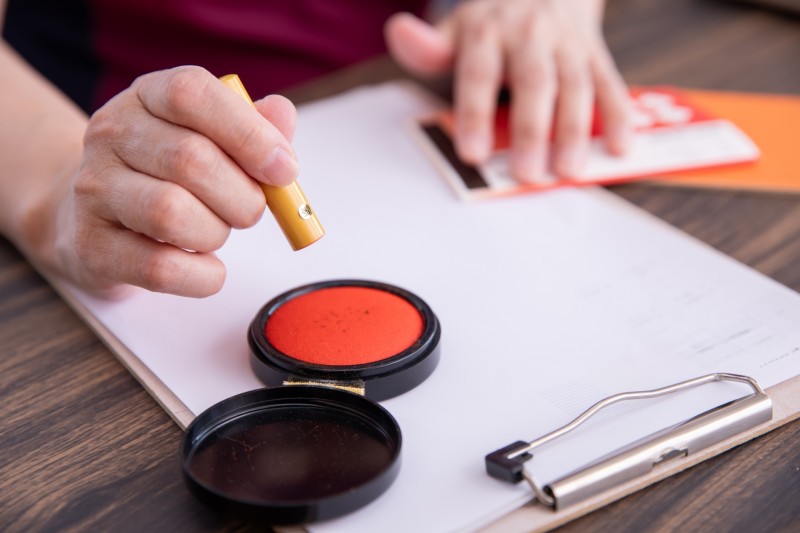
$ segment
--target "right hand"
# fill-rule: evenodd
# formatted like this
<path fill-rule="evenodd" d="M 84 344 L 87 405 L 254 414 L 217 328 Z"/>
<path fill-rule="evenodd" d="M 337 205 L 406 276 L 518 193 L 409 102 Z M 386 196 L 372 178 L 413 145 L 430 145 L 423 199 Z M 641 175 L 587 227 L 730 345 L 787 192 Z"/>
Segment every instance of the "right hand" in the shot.
<path fill-rule="evenodd" d="M 455 149 L 462 160 L 473 165 L 483 163 L 490 157 L 494 143 L 494 121 L 499 90 L 503 85 L 511 89 L 509 166 L 513 176 L 523 182 L 536 182 L 548 173 L 548 160 L 552 159 L 552 169 L 558 176 L 575 177 L 582 169 L 589 151 L 593 109 L 595 100 L 603 118 L 606 146 L 611 154 L 623 154 L 630 144 L 632 128 L 628 91 L 603 38 L 602 29 L 603 0 L 464 0 L 435 27 L 407 13 L 395 14 L 386 24 L 387 43 L 392 54 L 400 64 L 420 76 L 452 71 L 454 78 Z"/>
<path fill-rule="evenodd" d="M 151 290 L 195 297 L 207 296 L 220 291 L 225 277 L 225 266 L 213 253 L 225 243 L 232 228 L 253 227 L 265 210 L 265 197 L 255 180 L 278 186 L 288 185 L 297 177 L 298 167 L 291 142 L 295 126 L 295 108 L 287 99 L 273 94 L 256 103 L 258 112 L 206 70 L 198 67 L 180 67 L 144 75 L 98 110 L 89 120 L 81 166 L 59 203 L 55 234 L 56 258 L 67 277 L 88 289 L 111 294 L 127 283 Z"/>

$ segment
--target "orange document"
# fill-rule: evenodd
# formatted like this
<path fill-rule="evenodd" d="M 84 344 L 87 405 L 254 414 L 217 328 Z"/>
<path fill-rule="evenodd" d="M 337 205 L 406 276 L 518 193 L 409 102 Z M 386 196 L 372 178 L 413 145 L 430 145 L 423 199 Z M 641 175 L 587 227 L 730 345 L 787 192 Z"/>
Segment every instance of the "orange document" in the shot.
<path fill-rule="evenodd" d="M 720 167 L 681 171 L 647 183 L 656 183 L 660 185 L 745 189 L 800 193 L 800 96 L 708 91 L 680 89 L 691 103 L 716 116 L 730 120 L 748 135 L 761 150 L 761 157 L 753 163 Z"/>

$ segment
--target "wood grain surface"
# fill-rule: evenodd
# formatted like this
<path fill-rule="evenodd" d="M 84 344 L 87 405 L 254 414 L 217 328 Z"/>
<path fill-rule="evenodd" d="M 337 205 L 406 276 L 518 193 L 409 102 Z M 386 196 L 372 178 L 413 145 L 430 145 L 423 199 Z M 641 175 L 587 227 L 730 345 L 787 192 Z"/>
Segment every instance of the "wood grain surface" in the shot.
<path fill-rule="evenodd" d="M 182 483 L 178 452 L 180 430 L 96 337 L 7 241 L 0 242 L 0 531 L 248 531 L 256 528 L 219 517 L 195 502 Z M 605 29 L 609 44 L 627 81 L 633 84 L 668 84 L 699 88 L 800 94 L 800 18 L 731 1 L 713 0 L 609 0 Z M 800 531 L 800 422 L 796 421 L 562 527 L 564 531 L 712 530 L 717 531 Z M 640 184 L 615 187 L 614 192 L 789 287 L 800 292 L 800 196 L 661 188 Z M 383 58 L 288 92 L 298 102 L 307 101 L 364 83 L 381 81 L 402 75 L 392 63 Z"/>

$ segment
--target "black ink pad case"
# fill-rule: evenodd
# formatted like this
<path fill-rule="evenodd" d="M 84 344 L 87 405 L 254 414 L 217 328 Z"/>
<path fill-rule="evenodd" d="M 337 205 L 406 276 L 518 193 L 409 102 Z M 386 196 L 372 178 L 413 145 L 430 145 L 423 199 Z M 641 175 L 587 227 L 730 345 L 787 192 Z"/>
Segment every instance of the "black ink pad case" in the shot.
<path fill-rule="evenodd" d="M 216 404 L 198 416 L 186 430 L 181 447 L 184 477 L 191 491 L 202 500 L 233 515 L 272 524 L 294 524 L 329 519 L 354 511 L 379 497 L 399 474 L 402 436 L 395 418 L 376 402 L 404 393 L 424 381 L 434 371 L 439 359 L 440 324 L 429 306 L 419 296 L 387 283 L 361 280 L 333 280 L 302 286 L 275 297 L 256 314 L 247 335 L 252 352 L 251 366 L 258 377 L 270 387 L 241 394 Z"/>

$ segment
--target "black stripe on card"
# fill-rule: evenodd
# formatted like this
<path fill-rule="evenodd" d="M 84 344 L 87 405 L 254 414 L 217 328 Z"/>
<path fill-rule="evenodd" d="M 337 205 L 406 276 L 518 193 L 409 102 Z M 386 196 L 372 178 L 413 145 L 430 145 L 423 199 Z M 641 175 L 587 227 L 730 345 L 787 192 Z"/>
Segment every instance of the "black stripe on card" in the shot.
<path fill-rule="evenodd" d="M 459 159 L 456 153 L 452 142 L 449 136 L 443 131 L 441 127 L 435 124 L 420 124 L 423 130 L 447 160 L 461 179 L 466 187 L 471 190 L 477 189 L 488 188 L 488 185 L 476 167 L 466 164 Z"/>

